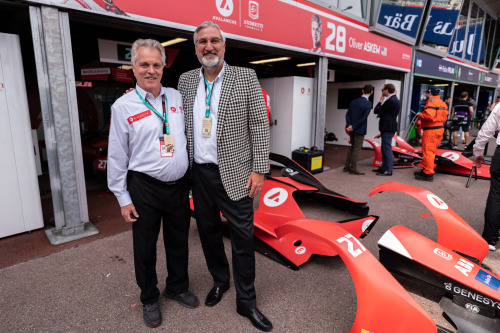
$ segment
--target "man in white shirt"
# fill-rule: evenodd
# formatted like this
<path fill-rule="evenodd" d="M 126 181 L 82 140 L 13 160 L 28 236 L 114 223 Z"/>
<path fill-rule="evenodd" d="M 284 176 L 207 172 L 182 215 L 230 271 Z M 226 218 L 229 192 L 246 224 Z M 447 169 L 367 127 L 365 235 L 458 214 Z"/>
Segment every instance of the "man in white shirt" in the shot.
<path fill-rule="evenodd" d="M 500 136 L 497 136 L 496 142 L 497 146 L 491 162 L 490 171 L 491 176 L 490 189 L 487 201 L 484 215 L 485 221 L 482 237 L 488 242 L 490 250 L 495 251 L 497 243 L 499 239 L 500 219 Z M 481 167 L 481 163 L 484 162 L 484 158 L 483 151 L 490 138 L 494 135 L 496 131 L 500 130 L 500 104 L 497 104 L 484 124 L 478 134 L 473 149 L 475 167 Z"/>
<path fill-rule="evenodd" d="M 118 199 L 124 221 L 132 223 L 135 272 L 137 283 L 141 291 L 140 298 L 143 305 L 143 319 L 147 326 L 154 327 L 161 325 L 162 319 L 158 304 L 159 292 L 157 285 L 156 262 L 156 245 L 162 221 L 168 274 L 163 294 L 167 298 L 176 300 L 185 307 L 194 308 L 198 306 L 198 299 L 188 291 L 188 238 L 190 221 L 188 191 L 188 183 L 185 176 L 188 166 L 187 146 L 182 99 L 180 93 L 175 89 L 161 87 L 161 79 L 166 61 L 165 50 L 158 41 L 138 39 L 132 46 L 132 68 L 137 81 L 136 90 L 119 98 L 112 107 L 112 117 L 109 137 L 108 160 L 108 186 Z M 127 176 L 129 176 L 129 190 L 127 192 Z"/>

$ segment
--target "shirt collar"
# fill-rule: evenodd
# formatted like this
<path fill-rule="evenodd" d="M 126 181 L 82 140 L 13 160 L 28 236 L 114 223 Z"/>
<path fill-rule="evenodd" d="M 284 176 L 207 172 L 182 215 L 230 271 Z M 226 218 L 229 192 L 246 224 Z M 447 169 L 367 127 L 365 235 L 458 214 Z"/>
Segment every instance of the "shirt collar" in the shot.
<path fill-rule="evenodd" d="M 152 93 L 147 92 L 143 89 L 137 84 L 136 85 L 136 89 L 139 93 L 144 99 L 149 98 L 154 99 L 154 97 Z M 160 95 L 158 96 L 161 96 L 163 92 L 163 88 L 160 84 Z"/>
<path fill-rule="evenodd" d="M 223 62 L 223 66 L 221 70 L 214 81 L 214 83 L 221 82 L 223 79 L 224 74 L 225 70 L 225 62 Z M 203 68 L 204 67 L 201 67 L 199 77 L 201 78 L 199 79 L 204 79 Z"/>

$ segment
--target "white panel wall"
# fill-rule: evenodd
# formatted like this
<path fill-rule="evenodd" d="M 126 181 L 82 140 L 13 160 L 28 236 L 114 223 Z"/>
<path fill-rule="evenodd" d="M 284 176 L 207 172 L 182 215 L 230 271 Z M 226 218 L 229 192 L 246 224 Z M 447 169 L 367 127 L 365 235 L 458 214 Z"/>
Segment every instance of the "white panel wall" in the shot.
<path fill-rule="evenodd" d="M 345 115 L 348 109 L 338 109 L 338 93 L 339 89 L 348 88 L 358 88 L 362 89 L 364 85 L 369 84 L 373 85 L 374 87 L 373 108 L 379 102 L 384 84 L 391 83 L 395 85 L 398 98 L 400 98 L 399 94 L 401 85 L 400 81 L 388 80 L 377 80 L 373 81 L 367 81 L 340 83 L 328 83 L 327 96 L 326 115 L 325 126 L 328 132 L 333 132 L 339 140 L 333 143 L 341 145 L 349 145 L 349 137 L 345 131 Z M 372 139 L 379 134 L 378 126 L 379 120 L 374 113 L 373 114 L 373 109 L 368 118 L 367 133 L 364 138 Z M 370 144 L 365 141 L 362 147 L 371 148 Z"/>
<path fill-rule="evenodd" d="M 279 78 L 271 78 L 259 80 L 262 88 L 270 95 L 271 101 L 272 118 L 275 123 L 271 128 L 271 140 L 270 151 L 276 153 L 290 157 L 292 151 L 302 146 L 310 147 L 312 143 L 313 123 L 312 125 L 313 79 L 304 77 L 281 77 Z"/>
<path fill-rule="evenodd" d="M 18 36 L 0 33 L 0 113 L 2 121 L 0 121 L 0 155 L 2 160 L 0 164 L 0 221 L 0 237 L 6 236 L 43 227 L 43 222 L 38 182 L 34 153 L 25 84 L 23 73 L 22 58 Z"/>

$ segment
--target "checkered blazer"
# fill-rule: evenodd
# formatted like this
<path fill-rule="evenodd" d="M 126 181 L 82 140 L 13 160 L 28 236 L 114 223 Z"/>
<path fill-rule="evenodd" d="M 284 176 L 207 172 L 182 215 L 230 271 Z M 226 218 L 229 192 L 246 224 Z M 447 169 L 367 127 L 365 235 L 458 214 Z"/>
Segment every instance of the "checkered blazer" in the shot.
<path fill-rule="evenodd" d="M 245 188 L 249 176 L 252 171 L 260 173 L 268 173 L 269 143 L 269 128 L 266 107 L 261 88 L 255 72 L 251 69 L 231 66 L 225 64 L 225 69 L 218 109 L 216 134 L 217 142 L 217 157 L 221 178 L 225 189 L 229 197 L 234 201 L 239 200 L 249 195 L 249 189 Z M 178 89 L 182 93 L 185 119 L 190 167 L 193 162 L 193 107 L 196 93 L 200 79 L 200 68 L 182 74 L 179 80 Z"/>

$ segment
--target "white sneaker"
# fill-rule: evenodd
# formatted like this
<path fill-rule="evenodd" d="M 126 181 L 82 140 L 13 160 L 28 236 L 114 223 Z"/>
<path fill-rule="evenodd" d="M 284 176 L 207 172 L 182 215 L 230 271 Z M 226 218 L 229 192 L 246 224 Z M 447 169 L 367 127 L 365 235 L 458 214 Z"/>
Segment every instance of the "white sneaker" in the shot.
<path fill-rule="evenodd" d="M 492 251 L 496 251 L 496 249 L 495 245 L 489 244 L 488 243 L 489 247 L 489 250 Z"/>

